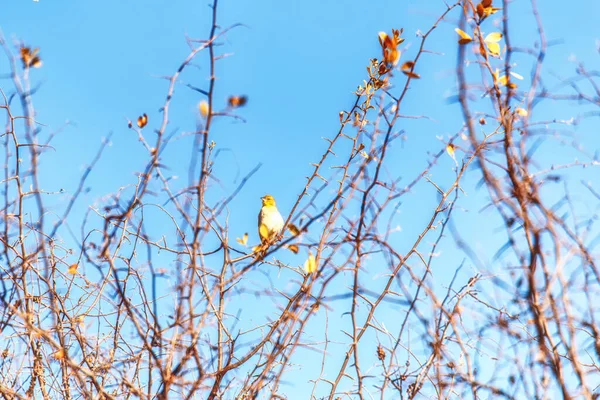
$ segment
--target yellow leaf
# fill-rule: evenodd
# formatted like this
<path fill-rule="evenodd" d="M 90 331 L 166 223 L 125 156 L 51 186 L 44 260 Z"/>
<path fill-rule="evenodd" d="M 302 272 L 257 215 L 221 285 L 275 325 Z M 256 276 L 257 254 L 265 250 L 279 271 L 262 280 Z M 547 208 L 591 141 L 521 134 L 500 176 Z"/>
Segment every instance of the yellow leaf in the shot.
<path fill-rule="evenodd" d="M 500 41 L 503 36 L 502 37 L 502 33 L 498 32 L 494 32 L 487 35 L 484 40 L 487 43 L 496 43 Z"/>
<path fill-rule="evenodd" d="M 497 78 L 498 85 L 502 86 L 506 86 L 507 85 L 509 80 L 508 79 L 506 75 L 503 75 Z"/>
<path fill-rule="evenodd" d="M 308 258 L 305 262 L 304 267 L 306 273 L 311 274 L 317 271 L 317 265 L 315 257 L 310 251 L 309 254 Z"/>
<path fill-rule="evenodd" d="M 511 75 L 517 79 L 521 80 L 525 79 L 521 75 L 515 72 L 511 71 L 510 74 Z"/>
<path fill-rule="evenodd" d="M 299 250 L 299 247 L 297 245 L 291 244 L 286 246 L 288 247 L 287 248 L 295 254 L 298 254 Z"/>
<path fill-rule="evenodd" d="M 462 45 L 470 43 L 473 40 L 472 37 L 465 32 L 458 28 L 455 28 L 456 33 L 460 36 L 458 43 Z"/>
<path fill-rule="evenodd" d="M 77 274 L 78 264 L 76 263 L 71 265 L 70 265 L 67 272 L 70 274 Z"/>
<path fill-rule="evenodd" d="M 380 43 L 383 47 L 384 43 L 388 37 L 387 33 L 383 31 L 382 31 L 378 33 Z"/>
<path fill-rule="evenodd" d="M 363 158 L 364 158 L 368 160 L 369 159 L 369 155 L 365 152 L 367 151 L 365 151 L 364 150 L 359 153 Z"/>
<path fill-rule="evenodd" d="M 500 46 L 498 43 L 492 42 L 486 42 L 489 53 L 494 56 L 499 56 L 500 54 Z"/>
<path fill-rule="evenodd" d="M 53 358 L 57 360 L 60 360 L 64 359 L 65 355 L 65 353 L 63 349 L 61 349 L 52 354 Z"/>
<path fill-rule="evenodd" d="M 236 238 L 236 241 L 240 244 L 245 246 L 247 245 L 248 237 L 249 236 L 248 233 L 245 233 L 242 238 Z"/>
<path fill-rule="evenodd" d="M 199 103 L 198 108 L 199 106 L 199 111 L 202 117 L 205 118 L 208 116 L 209 112 L 209 107 L 208 103 L 204 100 L 203 100 Z"/>
<path fill-rule="evenodd" d="M 497 11 L 501 10 L 501 8 L 487 7 L 485 7 L 483 11 L 484 11 L 484 17 L 487 17 L 491 15 L 496 13 Z"/>
<path fill-rule="evenodd" d="M 451 143 L 447 145 L 446 148 L 447 153 L 454 159 L 455 157 L 455 146 Z"/>
<path fill-rule="evenodd" d="M 518 115 L 524 117 L 528 116 L 528 111 L 520 107 L 515 110 Z"/>

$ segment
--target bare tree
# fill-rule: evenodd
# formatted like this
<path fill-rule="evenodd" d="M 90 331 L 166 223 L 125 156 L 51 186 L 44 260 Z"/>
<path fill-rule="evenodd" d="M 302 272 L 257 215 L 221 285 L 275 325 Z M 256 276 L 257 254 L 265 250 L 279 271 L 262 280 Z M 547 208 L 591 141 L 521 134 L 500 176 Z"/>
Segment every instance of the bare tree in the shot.
<path fill-rule="evenodd" d="M 326 137 L 321 157 L 314 161 L 305 182 L 298 183 L 297 200 L 285 215 L 284 233 L 269 244 L 253 247 L 247 235 L 230 230 L 230 221 L 238 212 L 231 205 L 261 165 L 249 171 L 234 189 L 222 196 L 214 169 L 219 149 L 213 140 L 215 119 L 238 119 L 247 97 L 233 94 L 222 109 L 214 95 L 224 57 L 224 37 L 239 25 L 223 27 L 218 24 L 218 0 L 213 0 L 210 32 L 204 40 L 188 39 L 190 53 L 168 79 L 161 121 L 149 121 L 146 114 L 128 123 L 147 151 L 147 161 L 135 180 L 89 205 L 81 222 L 71 213 L 111 138 L 104 140 L 63 208 L 49 207 L 47 198 L 58 194 L 44 191 L 40 171 L 57 132 L 49 132 L 35 117 L 33 71 L 42 64 L 38 50 L 0 38 L 11 70 L 1 89 L 4 126 L 1 149 L 6 169 L 2 181 L 2 255 L 0 393 L 3 398 L 127 399 L 382 398 L 598 398 L 600 339 L 595 307 L 600 287 L 597 259 L 599 192 L 579 174 L 583 167 L 595 172 L 597 148 L 582 146 L 574 126 L 598 115 L 600 73 L 580 64 L 572 78 L 555 78 L 544 72 L 545 54 L 550 51 L 536 1 L 531 0 L 529 17 L 539 36 L 528 48 L 512 45 L 511 2 L 461 0 L 440 8 L 436 19 L 419 33 L 416 49 L 403 51 L 403 29 L 378 34 L 382 52 L 369 60 L 364 81 L 356 90 L 352 107 L 339 113 L 340 128 Z M 429 47 L 436 34 L 457 35 L 456 97 L 463 121 L 427 153 L 425 167 L 412 177 L 394 170 L 406 120 L 427 118 L 428 104 L 419 117 L 402 113 L 424 63 L 448 61 Z M 194 90 L 202 98 L 197 126 L 189 134 L 171 130 L 170 118 L 176 89 Z M 166 150 L 177 139 L 190 145 L 187 182 L 172 179 Z M 398 211 L 414 202 L 423 222 L 397 240 Z M 206 86 L 195 85 L 184 78 L 201 54 L 208 54 Z M 545 102 L 563 102 L 573 119 L 544 115 Z M 577 153 L 577 161 L 561 163 L 556 147 Z M 487 235 L 494 248 L 478 248 L 473 241 Z M 433 179 L 432 171 L 446 170 L 445 178 Z M 495 33 L 491 20 L 501 21 Z"/>

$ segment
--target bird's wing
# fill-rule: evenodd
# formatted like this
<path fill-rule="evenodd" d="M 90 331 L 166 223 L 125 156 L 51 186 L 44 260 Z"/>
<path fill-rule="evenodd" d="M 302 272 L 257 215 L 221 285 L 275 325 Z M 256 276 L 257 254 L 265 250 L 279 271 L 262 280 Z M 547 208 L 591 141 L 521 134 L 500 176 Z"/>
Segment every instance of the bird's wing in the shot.
<path fill-rule="evenodd" d="M 269 235 L 269 230 L 265 223 L 265 214 L 264 209 L 261 209 L 261 210 L 258 215 L 258 229 L 260 238 L 262 242 L 264 242 L 268 239 Z"/>

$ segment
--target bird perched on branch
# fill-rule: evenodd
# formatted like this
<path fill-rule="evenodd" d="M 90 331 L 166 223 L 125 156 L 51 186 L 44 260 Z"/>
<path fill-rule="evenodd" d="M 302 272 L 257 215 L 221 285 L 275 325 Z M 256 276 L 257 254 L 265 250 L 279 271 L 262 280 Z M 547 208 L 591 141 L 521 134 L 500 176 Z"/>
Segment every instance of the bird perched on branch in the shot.
<path fill-rule="evenodd" d="M 268 247 L 272 242 L 276 241 L 282 230 L 284 225 L 284 221 L 276 206 L 275 199 L 270 195 L 266 195 L 261 198 L 262 202 L 262 207 L 258 217 L 258 228 L 261 241 L 261 249 L 264 253 Z"/>

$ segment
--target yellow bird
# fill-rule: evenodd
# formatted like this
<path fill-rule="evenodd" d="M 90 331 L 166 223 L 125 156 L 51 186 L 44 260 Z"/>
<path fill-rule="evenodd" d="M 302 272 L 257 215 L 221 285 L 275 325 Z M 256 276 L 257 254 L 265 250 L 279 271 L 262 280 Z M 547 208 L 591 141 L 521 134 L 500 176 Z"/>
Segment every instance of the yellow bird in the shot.
<path fill-rule="evenodd" d="M 266 195 L 261 198 L 262 202 L 262 207 L 258 217 L 258 229 L 262 244 L 268 246 L 268 244 L 276 239 L 283 229 L 284 221 L 276 206 L 275 199 L 270 195 Z"/>

